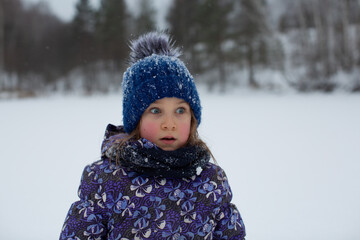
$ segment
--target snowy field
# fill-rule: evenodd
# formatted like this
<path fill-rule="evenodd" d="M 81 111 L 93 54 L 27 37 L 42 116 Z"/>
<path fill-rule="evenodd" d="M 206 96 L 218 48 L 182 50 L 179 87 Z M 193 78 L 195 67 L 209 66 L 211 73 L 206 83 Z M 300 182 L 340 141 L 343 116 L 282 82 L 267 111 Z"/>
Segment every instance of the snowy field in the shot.
<path fill-rule="evenodd" d="M 199 130 L 201 135 L 211 148 L 218 162 L 226 170 L 234 195 L 233 201 L 242 214 L 246 227 L 248 240 L 360 240 L 360 95 L 344 95 L 340 94 L 328 95 L 315 94 L 307 95 L 296 95 L 252 94 L 246 93 L 226 96 L 201 94 L 203 106 L 203 120 Z M 98 159 L 100 154 L 100 146 L 107 123 L 121 124 L 121 96 L 113 96 L 97 97 L 58 97 L 23 100 L 0 100 L 0 157 L 1 163 L 0 240 L 41 240 L 58 239 L 63 222 L 71 203 L 77 200 L 77 190 L 83 168 L 89 163 Z"/>

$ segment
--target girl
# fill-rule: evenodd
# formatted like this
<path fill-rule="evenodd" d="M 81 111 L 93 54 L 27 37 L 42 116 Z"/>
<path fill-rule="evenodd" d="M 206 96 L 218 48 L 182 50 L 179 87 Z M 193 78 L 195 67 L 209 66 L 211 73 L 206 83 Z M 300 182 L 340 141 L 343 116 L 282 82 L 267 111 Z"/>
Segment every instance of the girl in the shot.
<path fill-rule="evenodd" d="M 237 208 L 231 203 L 232 195 L 225 173 L 220 167 L 209 162 L 211 153 L 203 141 L 198 137 L 197 128 L 201 120 L 201 108 L 199 96 L 192 77 L 182 61 L 178 58 L 180 54 L 166 34 L 153 32 L 147 34 L 132 42 L 130 57 L 131 65 L 123 75 L 123 126 L 108 125 L 102 147 L 101 159 L 85 168 L 82 177 L 78 193 L 80 199 L 71 206 L 62 229 L 60 239 L 224 239 L 245 239 L 245 228 Z"/>

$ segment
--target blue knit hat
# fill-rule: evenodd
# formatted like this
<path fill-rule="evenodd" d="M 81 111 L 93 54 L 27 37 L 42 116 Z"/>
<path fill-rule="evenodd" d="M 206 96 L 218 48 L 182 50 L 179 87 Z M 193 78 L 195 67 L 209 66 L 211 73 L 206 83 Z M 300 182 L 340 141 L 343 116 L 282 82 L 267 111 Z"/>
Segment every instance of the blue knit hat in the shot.
<path fill-rule="evenodd" d="M 149 105 L 157 100 L 167 97 L 175 97 L 185 100 L 190 106 L 199 125 L 201 120 L 201 108 L 199 96 L 193 78 L 184 64 L 179 58 L 181 52 L 176 48 L 174 48 L 168 35 L 161 33 L 151 32 L 140 37 L 131 43 L 131 48 L 130 59 L 131 65 L 126 71 L 123 76 L 123 80 L 122 84 L 123 90 L 123 120 L 124 128 L 127 133 L 131 133 L 136 127 L 143 113 Z"/>

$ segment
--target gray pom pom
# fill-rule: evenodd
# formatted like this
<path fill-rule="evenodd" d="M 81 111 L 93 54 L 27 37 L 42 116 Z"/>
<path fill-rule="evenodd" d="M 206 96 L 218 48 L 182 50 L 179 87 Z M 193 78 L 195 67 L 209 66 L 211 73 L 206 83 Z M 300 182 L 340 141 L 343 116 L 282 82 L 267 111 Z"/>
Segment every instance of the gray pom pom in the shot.
<path fill-rule="evenodd" d="M 163 55 L 168 56 L 178 57 L 182 54 L 178 47 L 174 47 L 174 44 L 172 40 L 168 35 L 164 33 L 154 32 L 150 32 L 141 36 L 137 39 L 130 42 L 130 47 L 131 51 L 130 55 L 129 64 L 133 64 L 141 59 L 142 59 L 153 54 Z"/>

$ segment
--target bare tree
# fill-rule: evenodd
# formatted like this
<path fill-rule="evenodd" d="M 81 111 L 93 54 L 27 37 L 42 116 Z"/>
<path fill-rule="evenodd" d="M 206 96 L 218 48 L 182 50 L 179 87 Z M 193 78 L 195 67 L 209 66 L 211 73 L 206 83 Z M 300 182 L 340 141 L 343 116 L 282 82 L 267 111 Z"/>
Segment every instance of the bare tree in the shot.
<path fill-rule="evenodd" d="M 139 13 L 138 15 L 135 19 L 135 32 L 139 35 L 144 33 L 147 32 L 155 30 L 156 26 L 156 21 L 155 17 L 156 15 L 156 11 L 153 5 L 152 1 L 145 0 L 141 0 L 139 4 Z"/>
<path fill-rule="evenodd" d="M 5 28 L 4 21 L 4 5 L 3 0 L 0 0 L 0 77 L 2 76 L 4 69 L 4 54 L 5 56 L 4 49 L 5 42 L 4 39 L 4 26 Z M 0 90 L 2 87 L 3 86 L 0 86 Z"/>
<path fill-rule="evenodd" d="M 97 21 L 96 26 L 97 36 L 100 41 L 102 56 L 103 60 L 107 62 L 110 69 L 121 69 L 122 67 L 123 59 L 127 56 L 128 52 L 127 44 L 128 36 L 127 27 L 128 19 L 128 15 L 126 7 L 126 2 L 123 0 L 100 0 L 100 8 L 97 13 Z"/>
<path fill-rule="evenodd" d="M 334 1 L 334 9 L 338 9 L 339 16 L 335 20 L 335 24 L 334 28 L 335 32 L 334 37 L 336 38 L 337 46 L 338 47 L 334 48 L 336 58 L 339 59 L 339 64 L 343 70 L 348 71 L 352 71 L 354 63 L 354 58 L 352 48 L 353 48 L 352 44 L 350 31 L 349 26 L 350 28 L 349 9 L 350 5 L 348 0 L 342 1 Z"/>
<path fill-rule="evenodd" d="M 191 63 L 189 67 L 192 73 L 198 74 L 203 72 L 201 63 L 200 54 L 196 47 L 200 42 L 200 25 L 199 20 L 198 13 L 200 6 L 200 0 L 174 0 L 170 8 L 166 18 L 172 35 L 173 35 L 177 42 L 177 44 L 183 46 L 184 50 L 184 55 L 185 61 Z"/>
<path fill-rule="evenodd" d="M 209 83 L 210 90 L 217 82 L 220 86 L 220 90 L 224 91 L 227 83 L 227 72 L 225 67 L 227 60 L 227 52 L 224 48 L 224 43 L 230 38 L 229 31 L 230 22 L 229 21 L 229 16 L 232 11 L 233 6 L 233 2 L 228 0 L 216 1 L 218 0 L 206 0 L 201 2 L 198 16 L 200 25 L 199 31 L 200 35 L 199 36 L 201 41 L 205 48 L 208 63 L 207 70 L 213 69 L 217 69 L 218 76 L 214 76 Z"/>
<path fill-rule="evenodd" d="M 234 15 L 232 36 L 236 43 L 236 51 L 238 51 L 248 71 L 248 85 L 252 88 L 260 88 L 259 84 L 255 77 L 255 67 L 260 65 L 267 66 L 271 65 L 271 61 L 276 61 L 275 57 L 270 60 L 270 45 L 276 46 L 272 31 L 269 25 L 269 21 L 266 15 L 267 4 L 265 0 L 242 0 L 237 2 L 236 2 L 238 10 L 236 10 Z"/>

